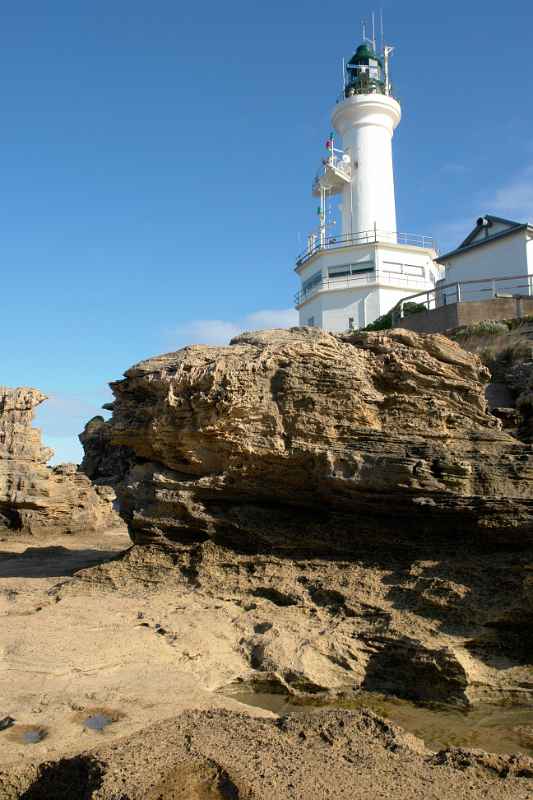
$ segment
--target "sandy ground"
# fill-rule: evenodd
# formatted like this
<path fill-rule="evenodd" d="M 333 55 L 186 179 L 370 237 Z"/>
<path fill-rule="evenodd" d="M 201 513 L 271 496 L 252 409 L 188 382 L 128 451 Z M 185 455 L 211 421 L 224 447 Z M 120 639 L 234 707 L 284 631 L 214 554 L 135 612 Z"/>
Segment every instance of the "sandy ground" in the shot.
<path fill-rule="evenodd" d="M 76 571 L 113 558 L 131 544 L 126 534 L 111 532 L 90 544 L 66 537 L 41 543 L 11 539 L 0 541 L 0 719 L 8 714 L 17 724 L 0 733 L 0 766 L 27 760 L 36 762 L 97 746 L 188 709 L 228 708 L 243 711 L 244 705 L 211 692 L 243 670 L 244 662 L 232 647 L 234 640 L 232 610 L 227 604 L 210 613 L 204 629 L 196 624 L 202 617 L 202 608 L 181 609 L 176 593 L 148 593 L 133 597 L 116 591 L 63 591 Z M 115 720 L 103 733 L 86 729 L 84 720 L 102 710 Z M 42 742 L 29 744 L 21 741 L 23 731 L 37 729 L 46 733 Z M 195 660 L 205 657 L 206 648 L 211 647 L 204 674 L 193 674 Z M 171 630 L 179 617 L 181 642 Z M 256 709 L 257 716 L 273 716 L 268 712 Z"/>
<path fill-rule="evenodd" d="M 367 712 L 323 712 L 278 718 L 270 712 L 244 705 L 215 691 L 249 670 L 248 662 L 235 646 L 235 631 L 246 629 L 243 606 L 178 589 L 150 591 L 138 587 L 134 593 L 71 579 L 75 572 L 113 558 L 130 545 L 127 535 L 111 532 L 90 544 L 65 537 L 38 545 L 17 539 L 0 540 L 0 718 L 10 715 L 17 723 L 0 732 L 0 800 L 75 800 L 92 796 L 97 800 L 237 800 L 330 800 L 373 800 L 391 798 L 398 800 L 457 800 L 486 797 L 490 800 L 524 800 L 533 796 L 533 762 L 525 757 L 476 755 L 459 749 L 435 755 L 421 741 Z M 112 722 L 101 732 L 86 727 L 87 718 L 100 714 Z M 24 735 L 37 732 L 45 735 L 41 742 L 27 743 Z"/>

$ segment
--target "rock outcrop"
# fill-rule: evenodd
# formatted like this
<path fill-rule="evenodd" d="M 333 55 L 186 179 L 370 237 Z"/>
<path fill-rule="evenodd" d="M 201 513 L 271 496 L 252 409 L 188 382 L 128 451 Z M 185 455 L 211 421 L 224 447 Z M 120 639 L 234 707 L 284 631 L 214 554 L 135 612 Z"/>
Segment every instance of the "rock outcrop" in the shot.
<path fill-rule="evenodd" d="M 21 765 L 7 774 L 0 772 L 0 796 L 5 800 L 29 800 L 91 798 L 95 800 L 261 800 L 362 800 L 388 797 L 399 800 L 455 800 L 459 798 L 499 800 L 527 800 L 532 796 L 533 760 L 524 756 L 491 755 L 482 751 L 451 748 L 432 754 L 421 741 L 372 713 L 337 711 L 290 715 L 279 719 L 259 719 L 228 712 L 188 712 L 160 723 L 110 745 L 102 742 L 97 749 L 28 768 Z"/>
<path fill-rule="evenodd" d="M 122 562 L 90 571 L 83 579 L 124 586 L 132 574 L 146 585 L 173 580 L 179 592 L 193 591 L 207 603 L 236 602 L 242 610 L 234 646 L 248 657 L 251 679 L 277 681 L 293 691 L 356 688 L 380 689 L 421 700 L 445 700 L 463 705 L 483 697 L 521 699 L 533 696 L 529 629 L 533 619 L 529 565 L 533 562 L 532 448 L 503 431 L 499 420 L 488 412 L 483 390 L 489 374 L 478 359 L 440 335 L 421 336 L 405 330 L 336 336 L 306 328 L 243 334 L 225 348 L 196 346 L 145 361 L 126 371 L 124 380 L 114 383 L 113 417 L 96 436 L 89 433 L 91 474 L 113 480 L 135 547 Z"/>
<path fill-rule="evenodd" d="M 54 453 L 51 449 L 43 447 L 39 430 L 32 427 L 34 409 L 47 398 L 36 389 L 0 387 L 0 533 L 12 533 L 42 536 L 49 534 L 83 534 L 111 528 L 123 524 L 113 508 L 115 493 L 111 487 L 94 487 L 87 476 L 79 472 L 76 465 L 70 464 L 48 467 L 47 462 Z"/>

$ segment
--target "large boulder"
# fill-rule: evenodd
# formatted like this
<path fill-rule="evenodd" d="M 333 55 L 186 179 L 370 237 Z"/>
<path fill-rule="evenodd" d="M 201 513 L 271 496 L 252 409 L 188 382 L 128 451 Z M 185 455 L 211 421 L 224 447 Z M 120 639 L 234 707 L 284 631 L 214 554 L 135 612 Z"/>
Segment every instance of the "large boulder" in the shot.
<path fill-rule="evenodd" d="M 247 550 L 354 553 L 377 537 L 457 536 L 497 541 L 533 540 L 531 450 L 501 430 L 501 423 L 487 411 L 483 387 L 489 375 L 479 360 L 440 335 L 422 337 L 408 331 L 333 336 L 315 329 L 292 329 L 240 335 L 229 347 L 195 346 L 144 361 L 128 370 L 124 380 L 113 383 L 113 417 L 107 425 L 100 460 L 91 451 L 92 476 L 103 478 L 99 464 L 109 462 L 113 447 L 120 446 L 128 453 L 118 489 L 123 512 L 135 543 L 188 541 L 208 538 Z"/>
<path fill-rule="evenodd" d="M 485 699 L 533 698 L 531 631 L 533 607 L 530 579 L 533 556 L 532 448 L 502 430 L 500 420 L 488 412 L 484 391 L 489 374 L 478 359 L 444 337 L 400 330 L 337 336 L 306 328 L 240 335 L 227 347 L 195 346 L 144 361 L 128 370 L 112 387 L 115 397 L 111 421 L 91 426 L 84 439 L 91 444 L 89 464 L 100 481 L 113 481 L 135 545 L 122 560 L 85 572 L 80 580 L 128 591 L 165 587 L 180 597 L 179 610 L 164 623 L 171 641 L 187 660 L 193 630 L 197 676 L 220 674 L 230 680 L 231 668 L 220 670 L 216 646 L 222 608 L 231 617 L 230 645 L 248 665 L 249 672 L 235 671 L 233 679 L 280 685 L 295 693 L 360 688 L 390 692 L 417 700 L 465 705 Z"/>
<path fill-rule="evenodd" d="M 40 536 L 62 534 L 85 534 L 122 525 L 120 518 L 113 508 L 115 494 L 111 487 L 94 487 L 87 476 L 79 472 L 76 465 L 70 463 L 48 468 L 47 463 L 53 454 L 52 450 L 42 446 L 40 431 L 32 427 L 34 409 L 47 398 L 37 389 L 22 387 L 13 389 L 0 386 L 0 533 L 13 533 Z"/>

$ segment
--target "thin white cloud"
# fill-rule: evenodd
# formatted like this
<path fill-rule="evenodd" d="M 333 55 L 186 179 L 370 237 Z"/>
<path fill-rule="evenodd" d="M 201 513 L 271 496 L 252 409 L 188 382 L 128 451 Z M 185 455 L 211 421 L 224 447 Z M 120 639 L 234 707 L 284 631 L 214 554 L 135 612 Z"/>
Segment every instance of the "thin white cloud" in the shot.
<path fill-rule="evenodd" d="M 245 318 L 248 329 L 252 329 L 281 328 L 287 328 L 298 325 L 298 313 L 294 308 L 289 309 L 269 310 L 261 310 L 250 314 Z"/>
<path fill-rule="evenodd" d="M 437 224 L 433 229 L 433 235 L 438 245 L 440 252 L 443 253 L 457 247 L 467 236 L 474 226 L 474 219 L 465 215 L 464 219 Z"/>
<path fill-rule="evenodd" d="M 271 328 L 287 328 L 298 324 L 298 313 L 293 309 L 264 309 L 253 312 L 238 320 L 218 320 L 214 319 L 192 320 L 178 327 L 173 333 L 173 346 L 181 346 L 192 344 L 225 345 L 235 336 L 244 331 Z"/>
<path fill-rule="evenodd" d="M 98 389 L 86 396 L 71 394 L 53 394 L 37 408 L 36 413 L 35 425 L 42 430 L 43 445 L 53 448 L 54 454 L 50 461 L 51 465 L 68 462 L 79 463 L 84 455 L 78 439 L 78 435 L 89 420 L 96 415 L 109 416 L 109 413 L 101 409 L 102 403 L 111 399 L 110 391 L 105 386 Z"/>
<path fill-rule="evenodd" d="M 494 195 L 488 202 L 488 208 L 504 216 L 514 217 L 518 221 L 523 222 L 533 220 L 533 164 L 531 164 L 520 174 L 515 175 L 508 183 L 498 188 Z"/>
<path fill-rule="evenodd" d="M 480 194 L 473 195 L 465 210 L 464 216 L 460 219 L 454 219 L 440 223 L 434 226 L 433 235 L 438 243 L 441 252 L 445 252 L 458 246 L 473 228 L 477 219 L 484 214 L 492 214 L 513 219 L 519 222 L 533 221 L 533 164 L 529 164 L 526 168 L 513 176 L 505 183 L 498 187 L 491 193 L 484 196 Z"/>

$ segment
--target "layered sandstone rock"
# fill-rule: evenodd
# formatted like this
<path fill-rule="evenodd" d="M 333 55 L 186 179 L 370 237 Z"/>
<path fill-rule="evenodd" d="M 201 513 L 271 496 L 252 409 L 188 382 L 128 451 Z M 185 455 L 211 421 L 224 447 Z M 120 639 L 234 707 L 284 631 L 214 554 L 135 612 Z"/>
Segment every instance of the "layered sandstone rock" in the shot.
<path fill-rule="evenodd" d="M 228 347 L 195 346 L 139 363 L 114 384 L 113 418 L 97 436 L 102 445 L 100 459 L 93 445 L 91 463 L 102 481 L 110 463 L 125 520 L 136 545 L 124 561 L 92 571 L 85 579 L 124 587 L 133 573 L 146 586 L 173 581 L 180 595 L 190 592 L 204 601 L 204 622 L 217 601 L 241 608 L 234 647 L 249 663 L 249 679 L 279 682 L 293 691 L 357 688 L 380 689 L 423 700 L 447 700 L 464 705 L 481 697 L 506 696 L 516 700 L 533 695 L 529 630 L 533 617 L 528 566 L 533 562 L 532 449 L 501 430 L 501 422 L 487 411 L 483 387 L 489 375 L 479 360 L 442 336 L 419 336 L 407 330 L 334 336 L 311 328 L 243 334 Z M 117 447 L 123 455 L 117 468 Z"/>
<path fill-rule="evenodd" d="M 533 540 L 531 451 L 502 431 L 500 422 L 486 411 L 483 386 L 489 374 L 478 360 L 441 336 L 422 337 L 407 331 L 335 337 L 312 328 L 242 335 L 226 348 L 196 346 L 140 363 L 126 372 L 124 380 L 112 384 L 116 399 L 107 437 L 113 444 L 127 447 L 138 458 L 120 489 L 123 510 L 136 543 L 208 538 L 252 550 L 355 553 L 376 536 L 398 536 L 408 523 L 410 536 L 447 535 L 451 525 L 479 541 Z M 102 460 L 109 458 L 109 447 L 103 448 Z"/>
<path fill-rule="evenodd" d="M 93 487 L 91 481 L 72 464 L 48 467 L 47 462 L 54 452 L 42 445 L 40 431 L 32 427 L 34 409 L 47 398 L 38 390 L 26 387 L 14 389 L 0 387 L 0 534 L 4 532 L 35 535 L 66 533 L 89 533 L 110 528 L 121 524 L 120 519 L 113 509 L 114 491 L 109 487 Z"/>

